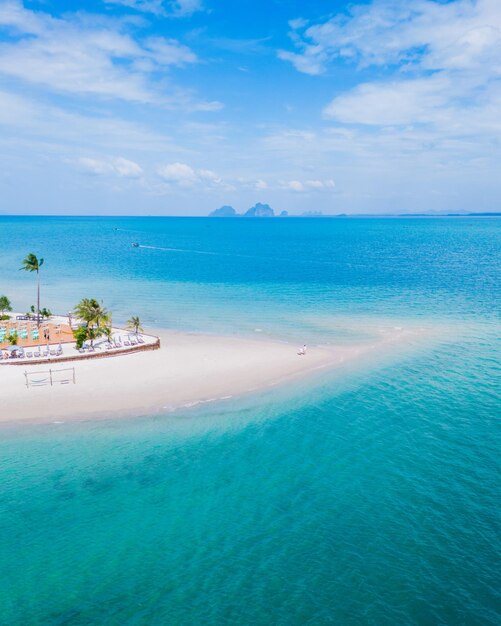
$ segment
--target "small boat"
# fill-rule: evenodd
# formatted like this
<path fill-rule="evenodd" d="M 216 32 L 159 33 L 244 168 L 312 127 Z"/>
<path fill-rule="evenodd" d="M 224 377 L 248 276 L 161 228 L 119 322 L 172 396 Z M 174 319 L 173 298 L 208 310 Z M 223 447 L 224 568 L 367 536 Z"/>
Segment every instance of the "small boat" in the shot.
<path fill-rule="evenodd" d="M 139 243 L 134 243 L 136 242 L 132 243 L 132 246 L 135 247 L 139 247 Z"/>

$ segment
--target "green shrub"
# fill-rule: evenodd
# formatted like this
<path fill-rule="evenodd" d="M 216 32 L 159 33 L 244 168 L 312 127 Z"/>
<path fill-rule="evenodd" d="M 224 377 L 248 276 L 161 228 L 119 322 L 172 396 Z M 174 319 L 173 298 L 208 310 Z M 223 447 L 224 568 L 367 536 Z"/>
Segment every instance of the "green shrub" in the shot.
<path fill-rule="evenodd" d="M 87 340 L 88 336 L 88 329 L 85 327 L 80 327 L 72 332 L 75 338 L 76 342 L 76 346 L 77 350 L 82 348 L 85 341 Z"/>

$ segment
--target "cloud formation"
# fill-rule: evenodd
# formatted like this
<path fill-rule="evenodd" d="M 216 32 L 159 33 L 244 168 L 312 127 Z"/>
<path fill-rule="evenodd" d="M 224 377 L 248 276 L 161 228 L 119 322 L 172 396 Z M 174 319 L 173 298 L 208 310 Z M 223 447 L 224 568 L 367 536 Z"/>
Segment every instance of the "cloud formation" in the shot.
<path fill-rule="evenodd" d="M 149 13 L 158 16 L 187 17 L 197 12 L 203 10 L 203 4 L 201 0 L 173 0 L 169 1 L 161 0 L 105 0 L 105 3 L 119 5 L 142 12 Z"/>
<path fill-rule="evenodd" d="M 334 180 L 330 179 L 322 180 L 314 179 L 312 180 L 308 180 L 302 181 L 298 180 L 282 181 L 278 181 L 281 187 L 289 191 L 302 193 L 305 192 L 317 191 L 315 192 L 332 190 L 336 187 Z"/>
<path fill-rule="evenodd" d="M 206 188 L 223 187 L 229 188 L 216 173 L 208 169 L 195 169 L 184 163 L 176 162 L 158 167 L 157 173 L 166 183 L 184 188 L 190 188 L 196 186 L 202 186 Z"/>
<path fill-rule="evenodd" d="M 221 105 L 216 102 L 196 102 L 188 93 L 174 87 L 166 78 L 169 69 L 197 63 L 197 56 L 185 45 L 174 39 L 158 36 L 138 37 L 135 22 L 77 13 L 57 19 L 49 14 L 26 9 L 19 1 L 11 0 L 0 5 L 0 28 L 9 34 L 9 38 L 0 44 L 0 74 L 45 87 L 55 92 L 122 100 L 135 103 L 171 106 L 179 105 L 206 110 L 217 110 Z"/>
<path fill-rule="evenodd" d="M 338 92 L 323 108 L 324 118 L 340 125 L 357 125 L 379 127 L 407 127 L 405 137 L 424 135 L 412 129 L 417 126 L 427 128 L 428 144 L 436 147 L 457 144 L 469 136 L 468 152 L 472 147 L 471 142 L 489 141 L 500 132 L 498 109 L 501 99 L 501 6 L 498 0 L 458 0 L 444 3 L 437 0 L 417 0 L 411 3 L 403 3 L 398 0 L 375 0 L 369 4 L 350 5 L 347 11 L 320 23 L 291 22 L 292 38 L 296 51 L 281 51 L 280 57 L 292 63 L 299 72 L 315 75 L 328 73 L 340 64 L 349 64 L 368 75 L 369 69 L 373 77 L 350 89 Z M 393 131 L 389 130 L 379 141 L 384 142 Z M 374 137 L 367 136 L 367 142 L 374 143 Z"/>
<path fill-rule="evenodd" d="M 121 157 L 107 160 L 97 159 L 86 157 L 80 157 L 77 162 L 79 168 L 87 173 L 98 176 L 114 174 L 122 178 L 129 178 L 133 179 L 140 178 L 143 173 L 142 168 L 135 162 Z"/>
<path fill-rule="evenodd" d="M 324 22 L 310 25 L 304 20 L 290 21 L 292 39 L 299 52 L 279 51 L 280 57 L 293 63 L 298 71 L 311 74 L 319 74 L 325 72 L 330 62 L 341 59 L 356 63 L 362 67 L 372 65 L 405 65 L 409 68 L 419 68 L 429 70 L 476 70 L 493 72 L 499 76 L 501 69 L 501 10 L 498 0 L 459 0 L 445 3 L 434 0 L 416 0 L 410 3 L 404 3 L 399 0 L 375 0 L 370 4 L 351 5 L 346 13 L 336 15 Z"/>

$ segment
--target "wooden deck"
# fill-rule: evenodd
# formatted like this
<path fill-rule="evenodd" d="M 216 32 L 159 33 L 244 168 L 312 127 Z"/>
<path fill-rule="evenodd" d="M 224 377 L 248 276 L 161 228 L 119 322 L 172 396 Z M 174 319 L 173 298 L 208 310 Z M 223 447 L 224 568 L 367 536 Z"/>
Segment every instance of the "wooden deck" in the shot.
<path fill-rule="evenodd" d="M 32 334 L 37 328 L 36 322 L 30 321 L 11 320 L 0 322 L 0 328 L 6 329 L 4 342 L 0 342 L 0 350 L 8 348 L 11 345 L 7 339 L 10 334 L 16 332 L 18 338 L 17 345 L 24 348 L 39 346 L 43 346 L 49 344 L 70 343 L 75 342 L 72 331 L 68 324 L 61 323 L 57 324 L 53 322 L 45 322 L 40 324 L 38 340 L 34 339 Z M 20 334 L 26 330 L 27 338 L 23 339 Z M 44 332 L 48 333 L 48 337 L 44 336 Z"/>

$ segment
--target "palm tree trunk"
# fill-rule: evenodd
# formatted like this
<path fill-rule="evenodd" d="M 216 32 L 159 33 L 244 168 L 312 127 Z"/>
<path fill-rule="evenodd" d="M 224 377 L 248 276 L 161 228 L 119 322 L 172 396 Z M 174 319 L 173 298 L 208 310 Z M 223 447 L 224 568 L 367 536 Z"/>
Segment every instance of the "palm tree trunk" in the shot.
<path fill-rule="evenodd" d="M 39 270 L 37 270 L 37 326 L 39 329 L 40 323 L 40 277 Z"/>

